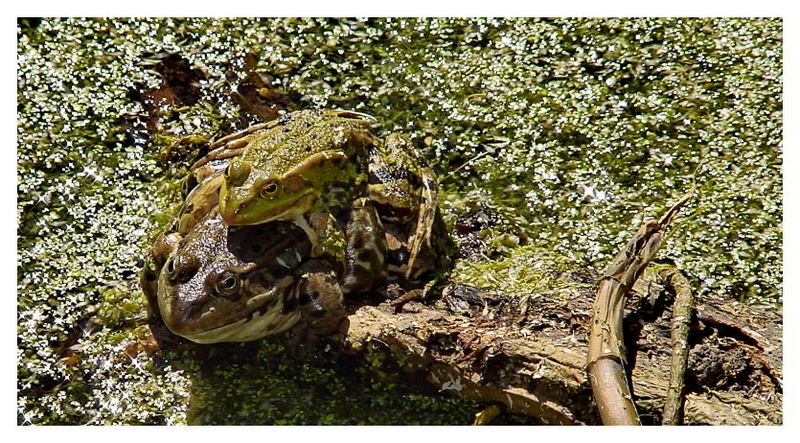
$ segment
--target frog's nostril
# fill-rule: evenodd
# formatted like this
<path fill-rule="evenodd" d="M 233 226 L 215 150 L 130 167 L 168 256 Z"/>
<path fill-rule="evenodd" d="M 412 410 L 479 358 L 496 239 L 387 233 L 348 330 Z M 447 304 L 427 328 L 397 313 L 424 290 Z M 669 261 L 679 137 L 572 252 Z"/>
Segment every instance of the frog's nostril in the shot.
<path fill-rule="evenodd" d="M 173 279 L 178 282 L 185 283 L 189 281 L 197 272 L 199 268 L 199 262 L 195 257 L 179 256 L 174 259 L 173 264 L 174 271 L 173 272 Z"/>

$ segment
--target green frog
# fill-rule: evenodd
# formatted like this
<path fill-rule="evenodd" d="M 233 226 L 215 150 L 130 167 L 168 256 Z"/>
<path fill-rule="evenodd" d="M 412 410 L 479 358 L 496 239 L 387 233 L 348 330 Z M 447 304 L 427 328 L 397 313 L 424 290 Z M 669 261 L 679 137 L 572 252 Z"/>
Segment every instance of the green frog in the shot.
<path fill-rule="evenodd" d="M 210 153 L 195 166 L 230 158 L 220 190 L 219 208 L 223 218 L 230 225 L 250 225 L 275 220 L 288 220 L 302 228 L 312 240 L 312 256 L 330 255 L 335 261 L 347 263 L 342 286 L 347 293 L 368 290 L 385 277 L 386 260 L 384 256 L 386 249 L 382 226 L 383 221 L 410 225 L 414 233 L 410 238 L 406 278 L 416 278 L 432 268 L 431 229 L 437 216 L 438 190 L 435 176 L 405 136 L 391 135 L 384 142 L 370 132 L 376 121 L 368 115 L 349 111 L 320 111 L 301 111 L 285 115 L 275 121 L 227 137 L 223 143 L 216 143 Z"/>
<path fill-rule="evenodd" d="M 332 332 L 344 317 L 342 293 L 334 270 L 324 261 L 309 258 L 311 246 L 304 232 L 288 222 L 273 222 L 261 225 L 231 227 L 225 224 L 215 207 L 196 223 L 185 238 L 174 232 L 166 235 L 154 247 L 151 253 L 153 263 L 163 263 L 156 279 L 146 270 L 142 275 L 142 285 L 154 316 L 161 320 L 173 333 L 198 343 L 210 343 L 254 340 L 294 328 L 320 335 Z"/>

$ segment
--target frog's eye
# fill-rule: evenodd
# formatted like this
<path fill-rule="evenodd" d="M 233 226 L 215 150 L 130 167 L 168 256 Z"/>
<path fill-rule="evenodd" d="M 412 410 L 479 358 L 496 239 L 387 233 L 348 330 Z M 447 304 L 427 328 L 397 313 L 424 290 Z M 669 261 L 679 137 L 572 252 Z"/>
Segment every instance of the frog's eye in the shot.
<path fill-rule="evenodd" d="M 274 198 L 277 194 L 281 187 L 281 183 L 277 180 L 270 180 L 265 183 L 260 192 L 260 196 L 266 199 L 270 199 Z"/>
<path fill-rule="evenodd" d="M 238 275 L 229 271 L 221 273 L 214 286 L 214 290 L 217 295 L 236 301 L 239 297 L 240 280 Z"/>

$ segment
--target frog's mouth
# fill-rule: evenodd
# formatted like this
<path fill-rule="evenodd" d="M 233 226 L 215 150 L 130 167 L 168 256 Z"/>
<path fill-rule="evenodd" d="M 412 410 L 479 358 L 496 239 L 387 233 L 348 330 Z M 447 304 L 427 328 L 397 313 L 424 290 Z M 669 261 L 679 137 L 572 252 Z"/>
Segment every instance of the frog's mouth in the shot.
<path fill-rule="evenodd" d="M 240 203 L 228 195 L 220 199 L 220 213 L 225 223 L 232 226 L 251 225 L 255 225 L 277 220 L 291 220 L 295 218 L 300 214 L 305 213 L 311 206 L 315 197 L 310 191 L 299 196 L 278 203 L 261 200 L 255 200 L 248 203 Z"/>
<path fill-rule="evenodd" d="M 177 320 L 186 315 L 179 315 L 173 310 L 174 302 L 158 299 L 165 323 L 172 332 L 194 342 L 204 344 L 227 342 L 242 342 L 256 340 L 268 335 L 284 332 L 296 324 L 300 319 L 300 311 L 286 305 L 297 297 L 293 278 L 287 277 L 273 285 L 269 290 L 250 297 L 244 304 L 238 303 L 231 305 L 224 304 L 211 307 L 211 302 L 197 318 Z M 218 311 L 227 306 L 229 311 L 228 316 Z"/>

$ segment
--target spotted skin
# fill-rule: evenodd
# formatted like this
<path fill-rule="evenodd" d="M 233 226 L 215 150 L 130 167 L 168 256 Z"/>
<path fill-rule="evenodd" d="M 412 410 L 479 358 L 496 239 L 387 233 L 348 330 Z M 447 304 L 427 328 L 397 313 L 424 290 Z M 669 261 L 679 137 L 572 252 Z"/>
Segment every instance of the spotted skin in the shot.
<path fill-rule="evenodd" d="M 434 173 L 407 137 L 394 133 L 382 140 L 371 134 L 376 122 L 372 117 L 352 111 L 332 110 L 309 110 L 290 113 L 270 122 L 256 125 L 212 143 L 208 154 L 191 167 L 202 184 L 195 189 L 195 194 L 204 192 L 210 197 L 196 198 L 182 210 L 178 231 L 185 233 L 216 199 L 224 220 L 231 225 L 253 225 L 269 220 L 288 220 L 302 228 L 312 243 L 312 257 L 324 257 L 342 266 L 342 285 L 345 293 L 366 291 L 374 287 L 389 274 L 414 281 L 431 272 L 437 264 L 436 255 L 440 249 L 432 240 L 438 219 L 438 187 Z M 281 197 L 271 197 L 271 202 L 265 207 L 261 194 L 264 188 L 275 179 L 280 183 Z M 386 224 L 393 226 L 394 234 L 380 234 Z"/>
<path fill-rule="evenodd" d="M 369 173 L 368 196 L 374 203 L 382 220 L 403 225 L 411 235 L 407 245 L 409 255 L 405 278 L 414 279 L 431 270 L 432 262 L 429 256 L 435 252 L 431 244 L 432 228 L 436 222 L 438 202 L 438 185 L 436 176 L 406 136 L 398 134 L 391 134 L 380 144 L 374 145 L 370 151 L 368 163 Z"/>
<path fill-rule="evenodd" d="M 386 260 L 387 246 L 383 226 L 374 207 L 370 201 L 364 198 L 355 201 L 349 215 L 345 229 L 347 244 L 346 269 L 342 284 L 343 289 L 346 293 L 368 291 L 386 278 Z"/>
<path fill-rule="evenodd" d="M 284 331 L 295 325 L 301 318 L 298 270 L 310 252 L 310 245 L 301 230 L 286 222 L 278 222 L 251 227 L 230 227 L 224 224 L 216 210 L 212 210 L 186 235 L 169 255 L 159 274 L 157 286 L 156 306 L 162 320 L 173 333 L 199 343 L 213 343 L 225 341 L 248 341 Z"/>

